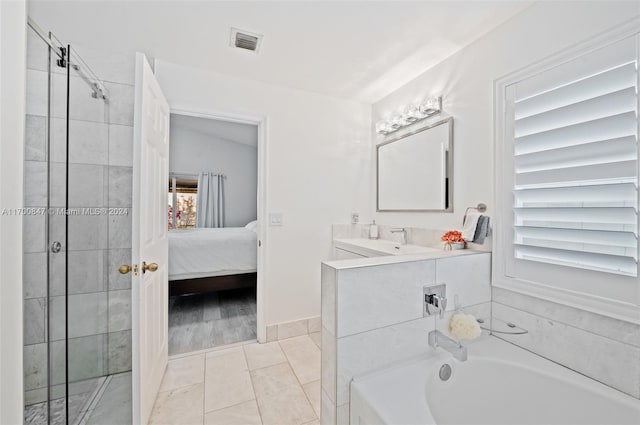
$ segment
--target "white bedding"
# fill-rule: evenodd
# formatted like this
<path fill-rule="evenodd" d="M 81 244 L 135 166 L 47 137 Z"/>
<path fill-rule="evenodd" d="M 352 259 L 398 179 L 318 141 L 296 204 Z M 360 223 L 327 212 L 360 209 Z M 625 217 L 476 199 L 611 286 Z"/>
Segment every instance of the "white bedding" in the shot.
<path fill-rule="evenodd" d="M 255 231 L 242 228 L 203 228 L 180 230 L 170 230 L 169 235 L 169 280 L 174 280 L 255 272 L 257 268 L 257 235 Z"/>

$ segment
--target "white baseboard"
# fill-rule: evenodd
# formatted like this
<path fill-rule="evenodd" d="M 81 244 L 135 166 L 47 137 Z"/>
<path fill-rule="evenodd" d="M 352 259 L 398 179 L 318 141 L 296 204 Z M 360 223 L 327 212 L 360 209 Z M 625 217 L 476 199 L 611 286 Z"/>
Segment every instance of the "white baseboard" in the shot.
<path fill-rule="evenodd" d="M 266 332 L 267 336 L 267 342 L 271 342 L 284 339 L 320 332 L 321 328 L 321 320 L 319 316 L 293 321 L 279 323 L 267 326 Z"/>

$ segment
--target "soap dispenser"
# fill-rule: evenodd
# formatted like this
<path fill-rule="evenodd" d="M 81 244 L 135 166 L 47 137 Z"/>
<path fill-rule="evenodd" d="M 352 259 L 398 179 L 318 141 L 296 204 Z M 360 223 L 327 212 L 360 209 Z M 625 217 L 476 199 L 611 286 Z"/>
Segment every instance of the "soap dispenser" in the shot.
<path fill-rule="evenodd" d="M 369 227 L 369 239 L 378 239 L 379 236 L 378 225 L 376 225 L 375 220 L 373 220 Z"/>

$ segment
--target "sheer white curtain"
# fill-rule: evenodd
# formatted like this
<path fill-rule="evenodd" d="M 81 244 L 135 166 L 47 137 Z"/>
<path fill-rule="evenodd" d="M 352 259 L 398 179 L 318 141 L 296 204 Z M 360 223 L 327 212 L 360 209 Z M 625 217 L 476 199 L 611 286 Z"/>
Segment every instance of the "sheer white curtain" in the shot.
<path fill-rule="evenodd" d="M 200 172 L 198 179 L 196 217 L 196 227 L 216 228 L 225 227 L 225 195 L 224 184 L 225 176 L 221 174 L 216 174 L 212 172 Z"/>

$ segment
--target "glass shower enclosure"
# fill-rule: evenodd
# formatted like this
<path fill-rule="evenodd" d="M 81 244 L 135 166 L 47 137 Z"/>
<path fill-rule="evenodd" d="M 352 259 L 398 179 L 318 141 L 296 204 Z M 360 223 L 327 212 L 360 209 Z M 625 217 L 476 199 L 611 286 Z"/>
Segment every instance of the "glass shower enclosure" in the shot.
<path fill-rule="evenodd" d="M 127 208 L 114 208 L 122 199 L 122 167 L 111 167 L 114 153 L 109 150 L 111 113 L 109 88 L 91 70 L 72 45 L 60 42 L 51 32 L 45 32 L 30 20 L 28 30 L 27 59 L 27 109 L 25 138 L 24 261 L 24 330 L 25 424 L 131 424 L 131 357 L 130 280 L 117 275 L 117 264 L 128 263 L 126 240 L 126 221 L 112 214 L 116 209 L 122 216 L 128 213 Z"/>

